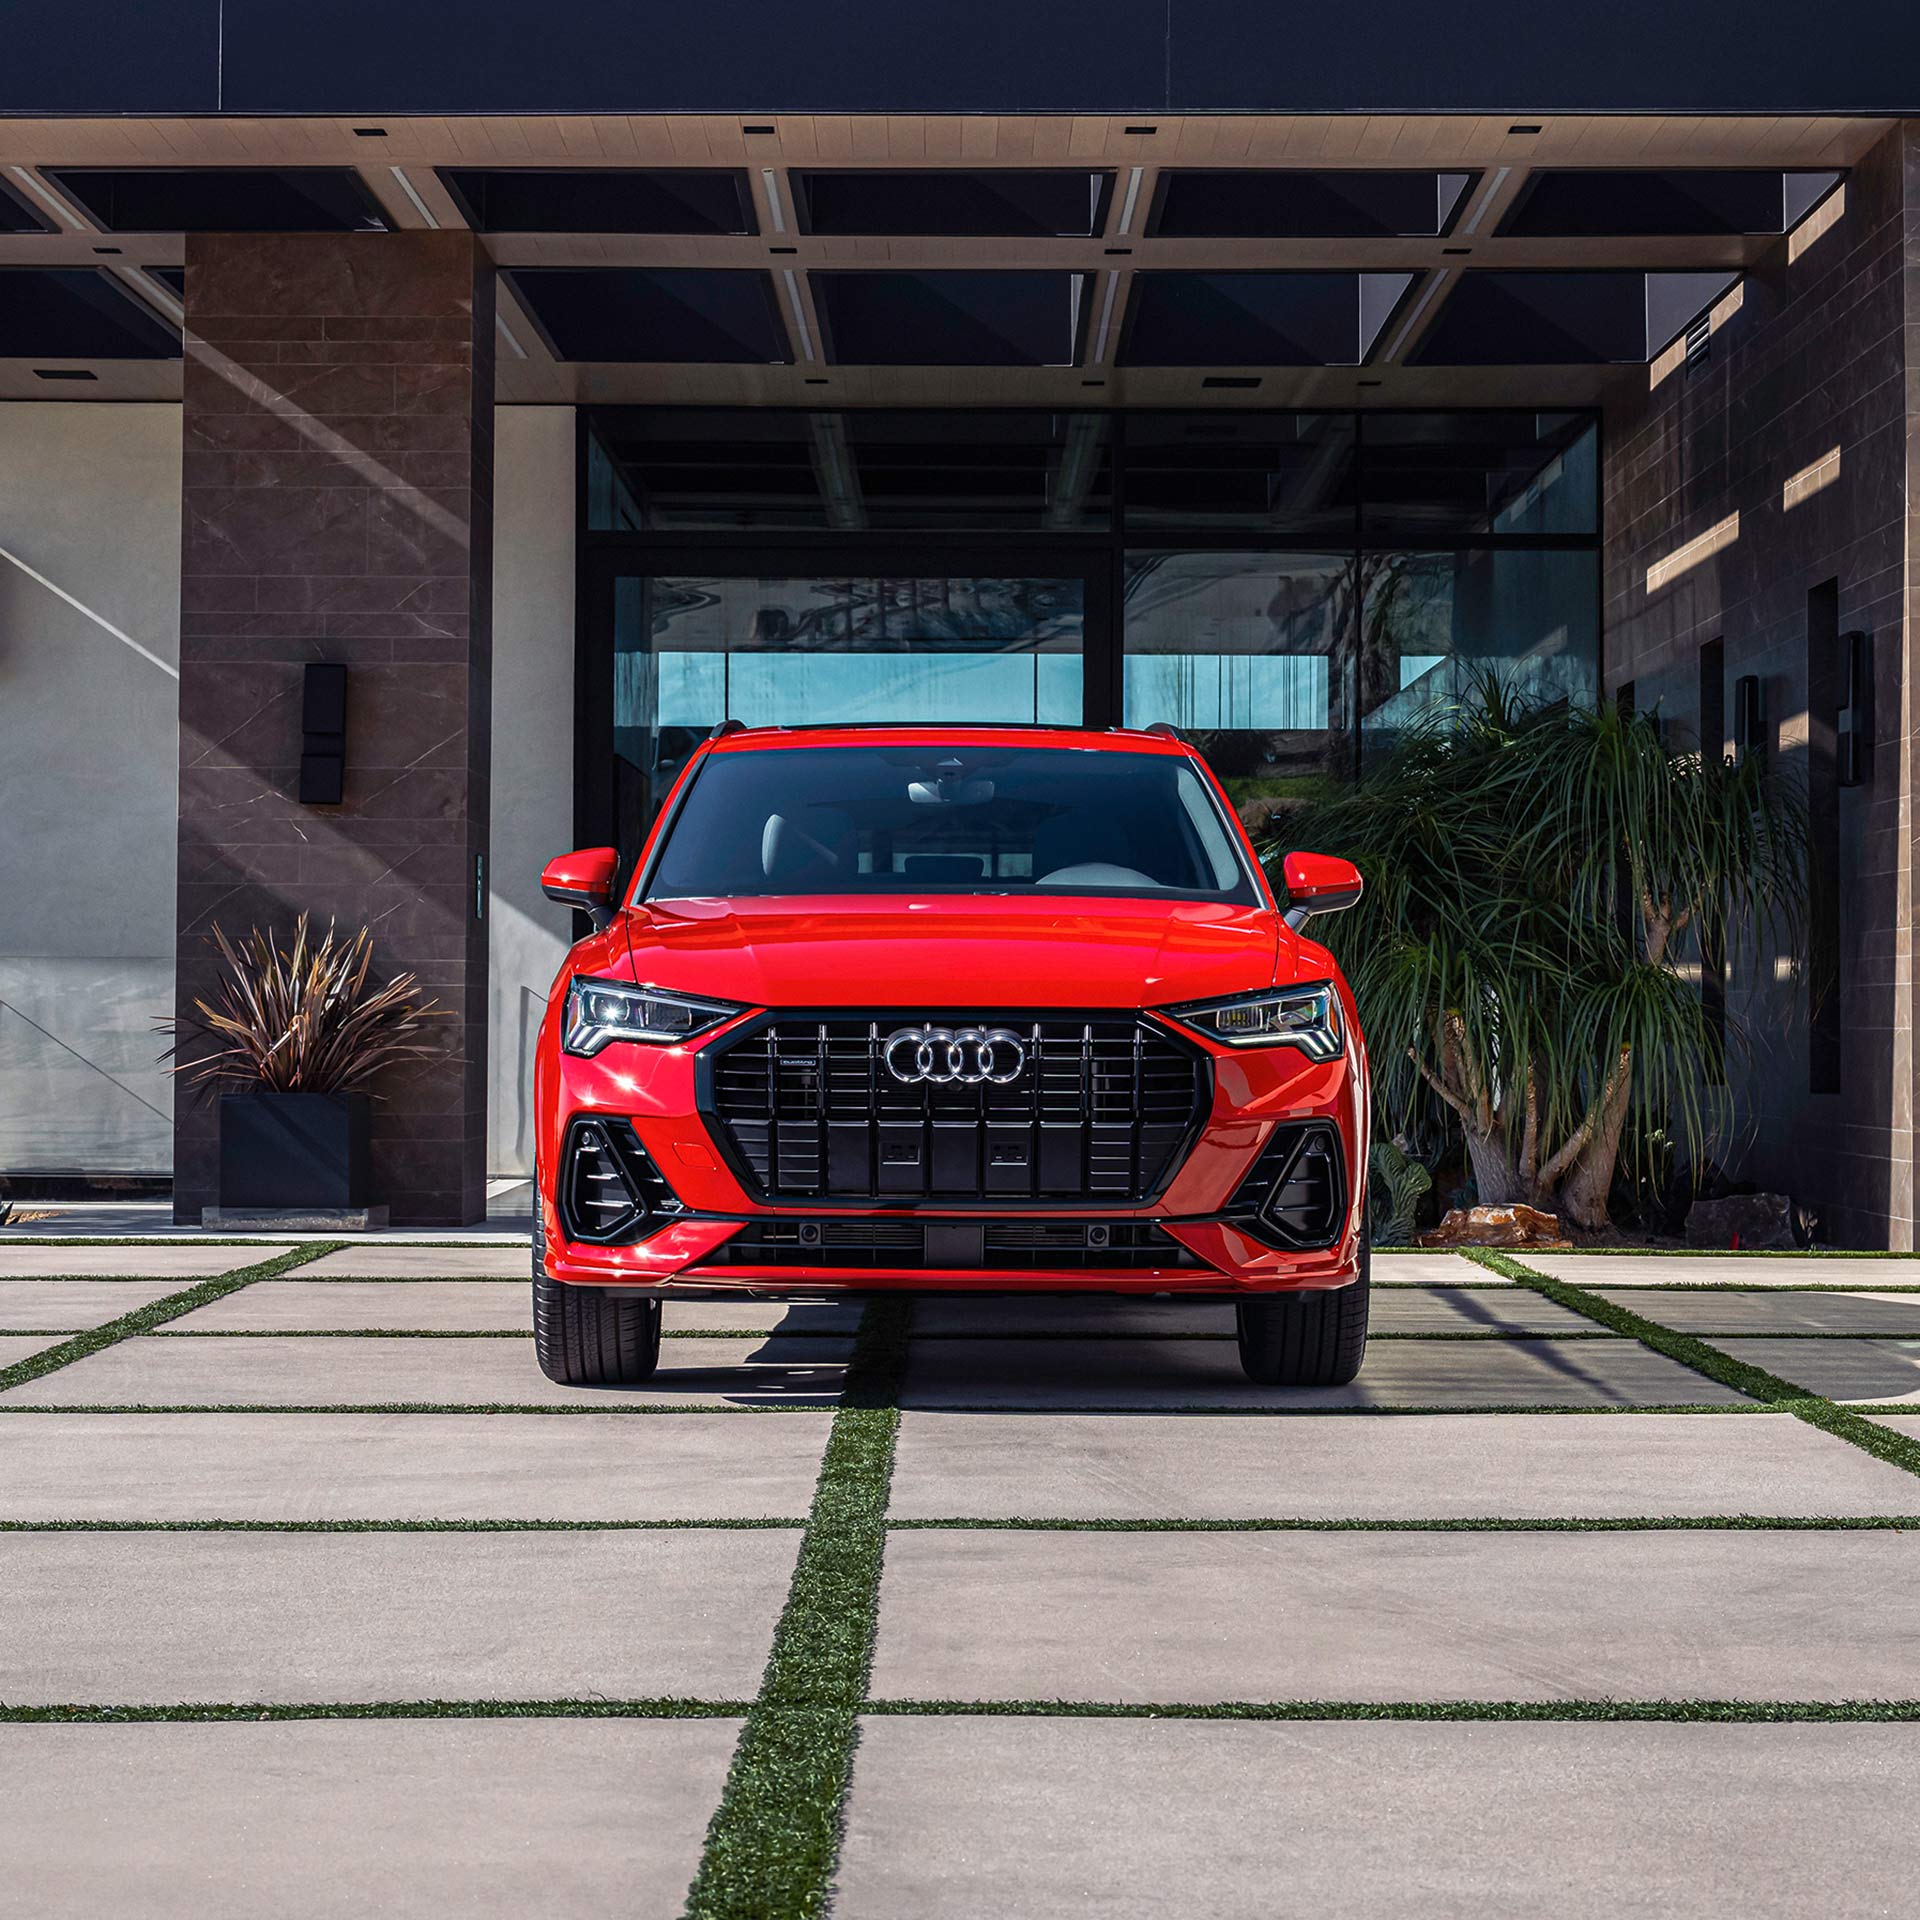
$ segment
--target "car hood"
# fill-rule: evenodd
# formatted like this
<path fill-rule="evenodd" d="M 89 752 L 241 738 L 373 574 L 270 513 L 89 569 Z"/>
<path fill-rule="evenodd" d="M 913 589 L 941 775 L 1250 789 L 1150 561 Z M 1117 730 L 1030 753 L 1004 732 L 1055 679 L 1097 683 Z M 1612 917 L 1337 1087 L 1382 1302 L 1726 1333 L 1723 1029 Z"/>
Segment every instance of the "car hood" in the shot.
<path fill-rule="evenodd" d="M 1273 910 L 1208 902 L 905 895 L 879 903 L 870 898 L 688 900 L 654 903 L 625 914 L 636 980 L 647 984 L 771 1007 L 1139 1007 L 1173 1003 L 1262 988 L 1291 973 L 1295 941 Z"/>

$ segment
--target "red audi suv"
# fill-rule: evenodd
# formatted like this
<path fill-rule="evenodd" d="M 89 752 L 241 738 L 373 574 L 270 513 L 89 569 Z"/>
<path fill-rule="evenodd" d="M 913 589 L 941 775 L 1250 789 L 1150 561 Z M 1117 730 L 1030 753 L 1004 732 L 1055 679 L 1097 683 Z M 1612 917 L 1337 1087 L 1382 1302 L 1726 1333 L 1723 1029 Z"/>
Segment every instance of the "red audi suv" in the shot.
<path fill-rule="evenodd" d="M 543 890 L 593 918 L 554 985 L 538 1042 L 534 1311 L 538 1357 L 549 1378 L 582 1386 L 638 1383 L 657 1366 L 663 1300 L 745 1297 L 814 1300 L 880 1289 L 1046 1292 L 1233 1301 L 1246 1373 L 1267 1384 L 1338 1385 L 1358 1372 L 1368 1329 L 1368 1065 L 1354 1002 L 1330 954 L 1300 931 L 1310 916 L 1352 905 L 1362 884 L 1349 862 L 1303 852 L 1286 857 L 1282 907 L 1206 760 L 1169 730 L 1092 731 L 982 726 L 748 729 L 727 722 L 692 756 L 623 886 L 614 849 L 576 851 L 547 866 Z"/>

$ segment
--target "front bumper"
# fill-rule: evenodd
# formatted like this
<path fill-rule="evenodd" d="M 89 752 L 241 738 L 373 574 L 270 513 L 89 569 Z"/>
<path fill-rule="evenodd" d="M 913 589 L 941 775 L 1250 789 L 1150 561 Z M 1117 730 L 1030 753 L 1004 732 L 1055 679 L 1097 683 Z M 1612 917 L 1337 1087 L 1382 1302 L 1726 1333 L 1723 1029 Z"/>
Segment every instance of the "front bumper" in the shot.
<path fill-rule="evenodd" d="M 1366 1137 L 1365 1063 L 1357 1043 L 1337 1062 L 1311 1063 L 1292 1050 L 1211 1048 L 1212 1098 L 1192 1144 L 1153 1204 L 1129 1208 L 1006 1206 L 985 1197 L 909 1207 L 757 1202 L 708 1128 L 698 1095 L 700 1043 L 690 1047 L 611 1047 L 591 1060 L 562 1055 L 544 1032 L 536 1072 L 546 1270 L 556 1280 L 670 1298 L 828 1298 L 873 1291 L 1064 1292 L 1222 1298 L 1343 1287 L 1358 1274 Z M 679 1206 L 616 1245 L 575 1236 L 557 1190 L 569 1143 L 582 1119 L 605 1121 L 636 1146 Z M 1338 1180 L 1324 1231 L 1303 1245 L 1254 1211 L 1249 1195 L 1304 1133 L 1324 1140 Z M 1101 1242 L 1125 1252 L 1102 1262 Z"/>

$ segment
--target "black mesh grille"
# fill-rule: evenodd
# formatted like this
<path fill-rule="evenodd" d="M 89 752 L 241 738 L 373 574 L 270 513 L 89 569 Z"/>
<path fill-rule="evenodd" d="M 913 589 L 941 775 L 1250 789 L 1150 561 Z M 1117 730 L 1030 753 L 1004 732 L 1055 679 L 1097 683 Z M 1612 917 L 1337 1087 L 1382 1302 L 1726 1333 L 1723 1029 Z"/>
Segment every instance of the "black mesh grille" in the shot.
<path fill-rule="evenodd" d="M 563 1146 L 557 1200 L 569 1238 L 596 1244 L 630 1243 L 642 1238 L 685 1209 L 641 1146 L 629 1121 L 577 1115 L 570 1124 Z"/>
<path fill-rule="evenodd" d="M 1300 1250 L 1325 1248 L 1337 1237 L 1345 1209 L 1346 1195 L 1343 1154 L 1337 1130 L 1323 1122 L 1281 1124 L 1228 1204 L 1228 1217 L 1269 1244 Z"/>
<path fill-rule="evenodd" d="M 1161 1228 L 1148 1222 L 1022 1221 L 982 1222 L 969 1230 L 981 1235 L 979 1265 L 987 1269 L 1010 1271 L 1128 1271 L 1197 1268 L 1205 1264 Z M 805 1266 L 827 1268 L 915 1270 L 953 1265 L 928 1247 L 926 1228 L 916 1221 L 778 1221 L 754 1222 L 705 1257 L 704 1266 Z"/>
<path fill-rule="evenodd" d="M 1125 1016 L 971 1014 L 778 1017 L 722 1041 L 704 1056 L 703 1105 L 756 1197 L 786 1202 L 1143 1204 L 1161 1192 L 1205 1116 L 1211 1095 L 1209 1068 L 1201 1052 L 1147 1021 Z M 888 1036 L 929 1021 L 950 1028 L 1004 1028 L 1019 1038 L 1025 1060 L 1008 1084 L 900 1082 L 884 1063 Z"/>

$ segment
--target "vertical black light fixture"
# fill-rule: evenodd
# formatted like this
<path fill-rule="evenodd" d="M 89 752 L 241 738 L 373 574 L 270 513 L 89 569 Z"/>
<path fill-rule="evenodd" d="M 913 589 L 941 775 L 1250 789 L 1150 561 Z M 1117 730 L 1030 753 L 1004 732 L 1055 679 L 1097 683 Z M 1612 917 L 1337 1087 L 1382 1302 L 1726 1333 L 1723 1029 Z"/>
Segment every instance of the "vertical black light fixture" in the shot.
<path fill-rule="evenodd" d="M 303 805 L 340 805 L 343 799 L 347 669 L 343 664 L 308 663 L 303 671 L 302 750 L 299 772 L 298 800 Z"/>
<path fill-rule="evenodd" d="M 1841 636 L 1844 682 L 1843 700 L 1838 717 L 1836 742 L 1838 783 L 1843 789 L 1869 785 L 1872 777 L 1873 696 L 1873 660 L 1871 636 L 1863 630 L 1853 630 Z"/>
<path fill-rule="evenodd" d="M 1745 675 L 1736 680 L 1734 707 L 1734 741 L 1737 759 L 1743 761 L 1751 755 L 1765 753 L 1765 707 L 1763 683 L 1758 675 Z"/>

